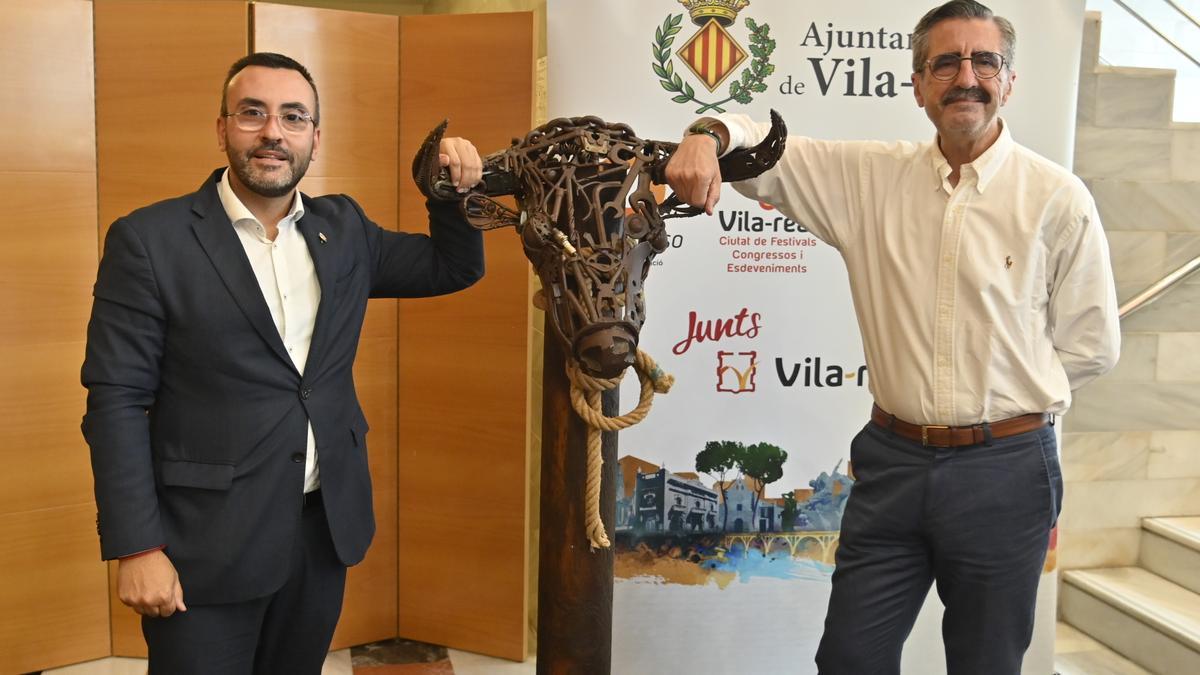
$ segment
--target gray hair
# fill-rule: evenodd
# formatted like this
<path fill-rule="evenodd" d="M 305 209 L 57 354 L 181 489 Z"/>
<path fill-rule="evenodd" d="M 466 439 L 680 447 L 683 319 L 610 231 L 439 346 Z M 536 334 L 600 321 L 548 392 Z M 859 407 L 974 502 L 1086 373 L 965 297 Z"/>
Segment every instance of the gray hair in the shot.
<path fill-rule="evenodd" d="M 937 24 L 947 19 L 990 19 L 998 28 L 1001 34 L 1003 55 L 1006 64 L 1011 68 L 1015 59 L 1016 32 L 1010 21 L 994 14 L 990 8 L 974 0 L 952 0 L 926 13 L 919 21 L 912 35 L 913 72 L 921 72 L 928 57 L 928 39 L 930 30 Z"/>

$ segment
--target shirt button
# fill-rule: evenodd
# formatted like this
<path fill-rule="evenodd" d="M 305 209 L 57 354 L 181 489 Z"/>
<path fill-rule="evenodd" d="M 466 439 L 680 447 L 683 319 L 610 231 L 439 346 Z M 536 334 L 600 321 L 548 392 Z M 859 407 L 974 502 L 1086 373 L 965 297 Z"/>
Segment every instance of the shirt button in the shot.
<path fill-rule="evenodd" d="M 304 453 L 296 452 L 291 457 L 291 461 L 294 463 L 301 463 L 305 461 L 306 457 Z"/>
<path fill-rule="evenodd" d="M 300 395 L 303 400 L 307 400 L 311 393 L 311 388 L 304 388 L 300 391 Z"/>

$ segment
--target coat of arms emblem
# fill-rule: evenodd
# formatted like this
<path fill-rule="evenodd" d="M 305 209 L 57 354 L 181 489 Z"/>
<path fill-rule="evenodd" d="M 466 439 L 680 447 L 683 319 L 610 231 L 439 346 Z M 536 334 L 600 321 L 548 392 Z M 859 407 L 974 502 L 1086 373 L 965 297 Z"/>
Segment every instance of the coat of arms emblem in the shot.
<path fill-rule="evenodd" d="M 695 97 L 695 89 L 676 71 L 671 50 L 681 29 L 683 14 L 669 15 L 656 30 L 651 50 L 654 56 L 653 71 L 660 79 L 660 85 L 673 95 L 672 100 L 680 104 L 697 103 L 696 114 L 710 111 L 725 112 L 723 105 L 732 102 L 747 104 L 751 102 L 754 94 L 765 92 L 767 87 L 765 81 L 775 70 L 769 59 L 775 48 L 775 42 L 770 36 L 769 25 L 745 18 L 744 23 L 749 32 L 749 47 L 744 49 L 728 29 L 735 24 L 738 13 L 751 3 L 747 0 L 679 0 L 699 29 L 673 53 L 704 88 L 713 93 L 728 80 L 727 97 L 709 103 Z"/>

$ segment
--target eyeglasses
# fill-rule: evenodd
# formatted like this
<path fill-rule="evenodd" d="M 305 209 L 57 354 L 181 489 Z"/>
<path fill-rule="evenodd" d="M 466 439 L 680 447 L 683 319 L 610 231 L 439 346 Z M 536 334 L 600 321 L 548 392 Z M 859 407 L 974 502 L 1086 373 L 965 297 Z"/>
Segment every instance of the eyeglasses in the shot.
<path fill-rule="evenodd" d="M 254 132 L 264 129 L 270 117 L 278 117 L 281 129 L 291 133 L 300 133 L 306 131 L 310 123 L 316 124 L 310 114 L 296 111 L 292 111 L 276 114 L 268 113 L 255 108 L 248 108 L 232 113 L 227 113 L 223 116 L 234 118 L 237 126 L 241 131 Z"/>
<path fill-rule="evenodd" d="M 976 77 L 980 79 L 990 79 L 996 77 L 1005 65 L 1005 58 L 998 53 L 982 51 L 974 53 L 970 56 L 962 56 L 950 53 L 940 55 L 926 61 L 925 66 L 936 80 L 947 81 L 952 80 L 959 74 L 961 61 L 969 60 Z"/>

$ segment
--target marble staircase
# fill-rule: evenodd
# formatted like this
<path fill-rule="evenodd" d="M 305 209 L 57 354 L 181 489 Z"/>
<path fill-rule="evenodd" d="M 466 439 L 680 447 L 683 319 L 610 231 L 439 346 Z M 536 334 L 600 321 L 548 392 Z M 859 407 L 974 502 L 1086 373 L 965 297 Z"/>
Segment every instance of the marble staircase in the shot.
<path fill-rule="evenodd" d="M 1062 572 L 1058 607 L 1063 628 L 1083 640 L 1093 640 L 1122 655 L 1121 665 L 1100 665 L 1097 649 L 1082 649 L 1067 654 L 1060 644 L 1056 664 L 1059 673 L 1152 673 L 1167 675 L 1200 673 L 1200 477 L 1200 278 L 1194 277 L 1122 322 L 1122 360 L 1114 371 L 1079 391 L 1063 425 L 1063 468 L 1066 487 L 1058 556 Z M 1175 71 L 1106 66 L 1099 61 L 1101 16 L 1090 12 L 1084 28 L 1074 169 L 1094 194 L 1108 237 L 1121 302 L 1200 254 L 1200 124 L 1180 124 L 1171 119 Z"/>
<path fill-rule="evenodd" d="M 1150 518 L 1143 521 L 1144 538 L 1138 566 L 1065 571 L 1059 599 L 1061 616 L 1066 623 L 1102 643 L 1150 672 L 1165 675 L 1193 675 L 1200 672 L 1200 595 L 1194 589 L 1200 586 L 1200 518 Z"/>

